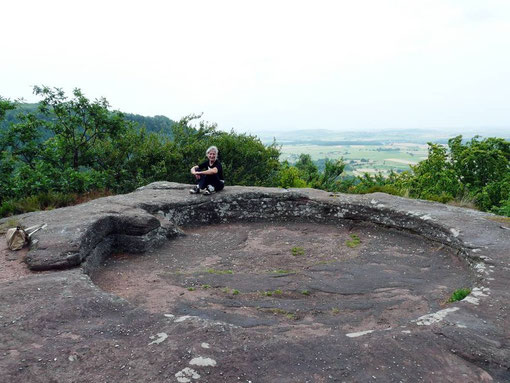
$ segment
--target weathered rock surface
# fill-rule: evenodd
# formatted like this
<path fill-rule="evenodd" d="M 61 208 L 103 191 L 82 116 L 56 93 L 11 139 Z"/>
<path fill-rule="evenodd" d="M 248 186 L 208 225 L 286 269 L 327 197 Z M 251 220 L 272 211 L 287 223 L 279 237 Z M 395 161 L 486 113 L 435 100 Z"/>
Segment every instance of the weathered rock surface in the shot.
<path fill-rule="evenodd" d="M 17 216 L 25 226 L 47 222 L 47 228 L 37 233 L 31 249 L 25 255 L 26 266 L 34 271 L 12 277 L 3 269 L 0 284 L 0 380 L 11 382 L 173 381 L 178 382 L 247 382 L 404 381 L 499 382 L 510 381 L 510 272 L 510 233 L 508 222 L 490 214 L 422 201 L 404 199 L 379 193 L 363 196 L 334 194 L 308 189 L 290 191 L 266 188 L 229 187 L 212 197 L 187 194 L 188 185 L 161 182 L 149 185 L 133 193 L 99 199 L 78 206 Z M 246 326 L 243 318 L 219 311 L 217 319 L 200 310 L 191 311 L 189 306 L 173 306 L 174 312 L 152 310 L 103 291 L 88 276 L 98 270 L 112 252 L 144 253 L 159 247 L 182 233 L 182 227 L 215 223 L 262 222 L 280 224 L 295 221 L 313 223 L 348 223 L 365 222 L 379 227 L 397 229 L 426 241 L 448 246 L 466 265 L 466 279 L 474 290 L 468 299 L 442 307 L 420 305 L 422 312 L 408 310 L 409 318 L 394 319 L 393 327 L 366 326 L 353 333 L 334 323 L 334 318 L 323 318 L 315 323 L 299 316 L 278 331 L 268 331 L 277 321 L 258 315 Z M 342 264 L 326 264 L 311 269 L 307 287 L 322 294 L 335 292 L 334 273 L 342 273 Z M 384 289 L 389 282 L 356 278 L 350 286 L 354 291 Z M 13 254 L 3 250 L 1 266 L 6 269 L 14 265 Z M 352 276 L 359 267 L 378 274 L 377 266 L 359 264 L 350 266 Z M 223 275 L 211 275 L 205 283 L 225 285 Z M 412 284 L 416 277 L 394 275 L 399 284 Z M 256 282 L 239 280 L 247 290 L 256 288 Z M 351 302 L 352 310 L 363 310 L 362 302 Z M 315 271 L 326 272 L 329 278 L 317 277 Z M 328 298 L 314 303 L 326 306 Z"/>

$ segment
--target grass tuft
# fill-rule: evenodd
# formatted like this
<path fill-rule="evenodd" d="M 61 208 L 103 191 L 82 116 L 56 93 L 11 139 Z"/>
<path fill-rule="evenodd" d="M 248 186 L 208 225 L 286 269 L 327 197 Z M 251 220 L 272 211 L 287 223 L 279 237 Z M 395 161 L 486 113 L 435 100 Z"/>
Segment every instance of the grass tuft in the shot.
<path fill-rule="evenodd" d="M 304 249 L 301 247 L 293 247 L 291 250 L 292 255 L 295 256 L 300 256 L 305 254 Z"/>
<path fill-rule="evenodd" d="M 281 295 L 283 293 L 281 289 L 277 289 L 273 291 L 270 290 L 266 291 L 262 291 L 261 294 L 265 296 Z"/>
<path fill-rule="evenodd" d="M 351 234 L 350 237 L 351 239 L 346 241 L 346 245 L 351 248 L 354 248 L 358 246 L 361 242 L 360 238 L 355 234 Z"/>
<path fill-rule="evenodd" d="M 233 274 L 233 271 L 231 270 L 223 270 L 211 269 L 207 269 L 206 272 L 212 274 L 224 275 L 227 274 Z"/>
<path fill-rule="evenodd" d="M 296 314 L 293 313 L 279 308 L 272 308 L 268 310 L 266 310 L 276 315 L 280 315 L 284 316 L 289 319 L 293 320 L 297 320 L 298 319 Z"/>
<path fill-rule="evenodd" d="M 463 299 L 471 293 L 471 289 L 467 288 L 462 288 L 454 291 L 447 302 L 450 303 L 463 300 Z"/>

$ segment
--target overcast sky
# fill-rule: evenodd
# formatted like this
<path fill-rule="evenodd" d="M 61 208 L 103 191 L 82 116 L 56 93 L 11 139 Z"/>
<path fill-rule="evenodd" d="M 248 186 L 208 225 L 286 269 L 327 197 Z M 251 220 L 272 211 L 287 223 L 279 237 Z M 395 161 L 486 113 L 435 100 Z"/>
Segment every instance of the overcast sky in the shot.
<path fill-rule="evenodd" d="M 0 96 L 14 99 L 22 97 L 31 102 L 38 100 L 32 96 L 32 85 L 46 85 L 66 89 L 81 88 L 89 98 L 106 97 L 114 109 L 145 115 L 165 115 L 175 120 L 192 113 L 204 113 L 204 120 L 215 122 L 223 129 L 247 132 L 307 129 L 369 130 L 395 128 L 415 128 L 510 127 L 510 0 L 453 0 L 245 1 L 164 1 L 150 0 L 124 1 L 16 0 L 2 3 L 0 21 Z"/>

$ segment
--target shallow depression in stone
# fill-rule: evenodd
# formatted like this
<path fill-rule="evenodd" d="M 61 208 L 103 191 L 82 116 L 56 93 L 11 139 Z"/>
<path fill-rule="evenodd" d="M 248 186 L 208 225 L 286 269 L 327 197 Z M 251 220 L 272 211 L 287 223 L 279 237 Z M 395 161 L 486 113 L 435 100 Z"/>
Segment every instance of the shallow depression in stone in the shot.
<path fill-rule="evenodd" d="M 162 247 L 142 255 L 114 254 L 92 276 L 93 281 L 100 287 L 152 312 L 170 314 L 177 316 L 189 315 L 208 320 L 220 321 L 243 327 L 274 326 L 294 331 L 302 335 L 318 335 L 333 327 L 351 331 L 382 329 L 403 325 L 423 315 L 441 308 L 451 292 L 458 288 L 471 286 L 473 281 L 470 270 L 457 256 L 454 250 L 415 235 L 366 223 L 346 222 L 342 224 L 288 223 L 243 223 L 221 224 L 184 228 L 186 235 L 170 241 Z"/>

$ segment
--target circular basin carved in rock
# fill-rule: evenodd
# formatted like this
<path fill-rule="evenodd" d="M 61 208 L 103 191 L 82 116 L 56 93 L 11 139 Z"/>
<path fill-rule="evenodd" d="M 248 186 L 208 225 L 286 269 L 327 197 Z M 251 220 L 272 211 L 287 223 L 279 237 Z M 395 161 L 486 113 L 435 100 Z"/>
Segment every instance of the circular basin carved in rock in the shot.
<path fill-rule="evenodd" d="M 122 253 L 112 256 L 91 277 L 98 286 L 156 313 L 168 313 L 177 316 L 192 316 L 206 320 L 219 321 L 240 327 L 260 328 L 268 334 L 291 330 L 293 335 L 304 337 L 338 328 L 349 333 L 380 330 L 406 325 L 422 316 L 445 307 L 445 302 L 455 289 L 472 286 L 474 279 L 468 265 L 458 257 L 456 250 L 415 235 L 366 223 L 355 223 L 347 221 L 335 225 L 304 222 L 269 223 L 266 222 L 218 224 L 184 228 L 185 234 L 150 252 L 140 255 Z"/>

